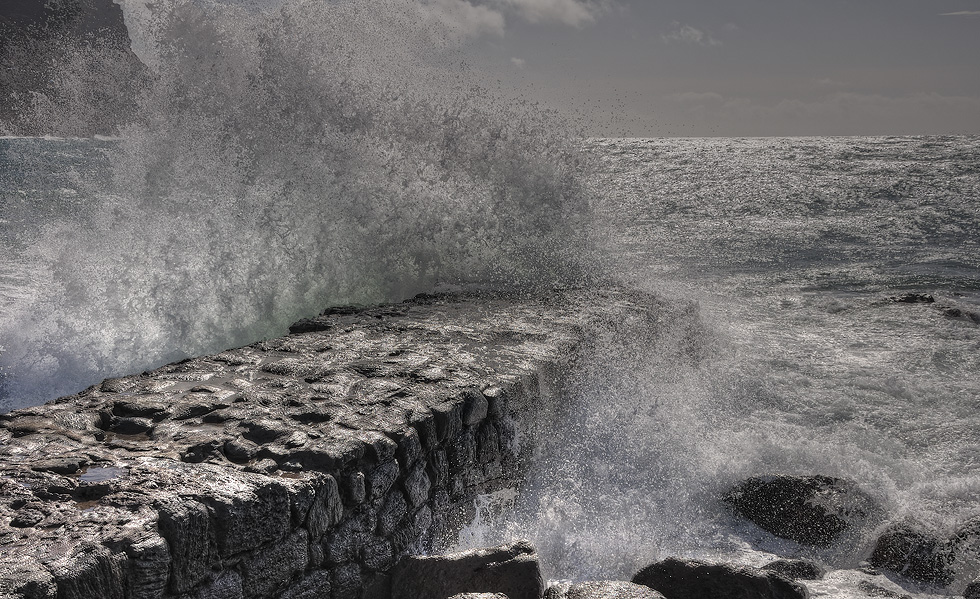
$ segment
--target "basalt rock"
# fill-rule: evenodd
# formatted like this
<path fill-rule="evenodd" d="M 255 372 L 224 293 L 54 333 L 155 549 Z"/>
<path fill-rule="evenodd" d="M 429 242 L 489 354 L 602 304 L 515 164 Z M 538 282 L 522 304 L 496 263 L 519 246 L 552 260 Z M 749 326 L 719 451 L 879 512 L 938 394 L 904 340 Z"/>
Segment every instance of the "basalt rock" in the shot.
<path fill-rule="evenodd" d="M 773 571 L 787 578 L 798 580 L 818 580 L 824 577 L 826 570 L 816 563 L 805 560 L 787 559 L 781 559 L 770 562 L 762 567 L 765 570 Z"/>
<path fill-rule="evenodd" d="M 868 561 L 872 566 L 890 570 L 914 580 L 945 585 L 950 583 L 953 579 L 954 546 L 945 538 L 914 521 L 905 521 L 892 525 L 881 534 Z"/>
<path fill-rule="evenodd" d="M 666 599 L 807 599 L 808 592 L 805 586 L 771 571 L 722 563 L 712 564 L 699 561 L 669 558 L 643 568 L 633 577 L 632 582 L 649 587 L 663 594 Z"/>
<path fill-rule="evenodd" d="M 913 599 L 910 595 L 898 592 L 884 587 L 866 580 L 862 580 L 857 583 L 857 589 L 865 595 L 869 597 L 888 599 Z"/>
<path fill-rule="evenodd" d="M 560 583 L 549 588 L 545 591 L 544 599 L 664 599 L 664 595 L 647 586 L 623 581 L 591 581 L 579 583 Z"/>
<path fill-rule="evenodd" d="M 923 303 L 930 304 L 935 302 L 934 298 L 931 294 L 921 293 L 906 293 L 896 296 L 892 296 L 888 298 L 888 301 L 895 303 Z"/>
<path fill-rule="evenodd" d="M 412 556 L 403 558 L 394 571 L 392 577 L 392 599 L 416 599 L 422 597 L 434 599 L 446 599 L 459 593 L 503 593 L 510 599 L 540 599 L 545 589 L 537 556 L 533 546 L 528 541 L 520 541 L 512 544 L 445 555 L 429 556 Z"/>
<path fill-rule="evenodd" d="M 964 599 L 980 599 L 980 579 L 977 579 L 967 585 L 963 593 Z"/>
<path fill-rule="evenodd" d="M 761 528 L 779 537 L 793 540 L 805 545 L 822 547 L 831 545 L 848 532 L 871 526 L 880 521 L 884 513 L 879 504 L 852 481 L 820 475 L 806 476 L 773 475 L 748 478 L 733 488 L 722 498 L 734 508 L 735 513 L 751 521 Z"/>
<path fill-rule="evenodd" d="M 139 599 L 326 599 L 370 599 L 390 586 L 391 568 L 407 555 L 441 550 L 453 541 L 477 495 L 517 485 L 526 474 L 536 434 L 561 388 L 560 372 L 591 349 L 589 339 L 626 321 L 654 328 L 673 308 L 648 295 L 620 289 L 563 291 L 533 297 L 431 295 L 392 306 L 325 311 L 290 335 L 172 364 L 141 374 L 110 379 L 74 395 L 0 416 L 0 595 L 3 599 L 124 597 Z M 519 545 L 505 561 L 512 570 L 525 572 L 527 595 L 518 589 L 488 589 L 519 599 L 543 592 L 536 561 Z"/>

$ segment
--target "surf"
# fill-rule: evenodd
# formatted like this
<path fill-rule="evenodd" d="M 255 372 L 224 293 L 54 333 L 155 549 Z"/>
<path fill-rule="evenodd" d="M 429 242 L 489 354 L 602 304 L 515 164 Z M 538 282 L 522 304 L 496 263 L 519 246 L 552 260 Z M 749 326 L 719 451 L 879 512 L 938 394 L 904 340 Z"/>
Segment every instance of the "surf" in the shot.
<path fill-rule="evenodd" d="M 38 403 L 115 375 L 280 334 L 292 322 L 334 304 L 364 304 L 401 299 L 441 284 L 530 287 L 582 281 L 596 258 L 591 222 L 592 191 L 585 176 L 589 161 L 568 124 L 518 98 L 496 97 L 456 62 L 451 31 L 441 30 L 414 3 L 392 0 L 377 3 L 300 1 L 265 7 L 206 1 L 175 0 L 161 3 L 126 3 L 124 8 L 135 51 L 148 69 L 149 76 L 132 80 L 135 115 L 91 150 L 106 157 L 104 177 L 72 177 L 80 196 L 70 213 L 54 211 L 17 251 L 30 270 L 30 298 L 5 309 L 0 326 L 4 349 L 0 365 L 9 382 L 5 409 Z M 61 72 L 58 81 L 71 85 L 71 72 Z"/>

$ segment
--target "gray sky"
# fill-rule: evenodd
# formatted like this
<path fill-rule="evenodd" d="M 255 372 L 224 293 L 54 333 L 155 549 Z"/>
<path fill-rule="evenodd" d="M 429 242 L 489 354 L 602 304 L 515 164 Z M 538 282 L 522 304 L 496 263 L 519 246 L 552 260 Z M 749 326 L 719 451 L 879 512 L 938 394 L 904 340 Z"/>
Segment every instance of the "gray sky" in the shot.
<path fill-rule="evenodd" d="M 517 86 L 527 96 L 580 116 L 589 133 L 604 135 L 865 135 L 888 134 L 980 134 L 980 0 L 428 0 L 436 17 L 454 23 L 473 65 L 508 87 Z"/>

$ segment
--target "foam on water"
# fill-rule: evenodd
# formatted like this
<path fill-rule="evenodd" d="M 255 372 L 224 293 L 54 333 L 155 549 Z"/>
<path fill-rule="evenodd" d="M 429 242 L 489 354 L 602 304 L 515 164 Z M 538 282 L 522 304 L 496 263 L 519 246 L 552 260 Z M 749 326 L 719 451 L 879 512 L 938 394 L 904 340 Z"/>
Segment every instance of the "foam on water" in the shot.
<path fill-rule="evenodd" d="M 73 391 L 106 377 L 283 333 L 288 324 L 332 304 L 398 300 L 441 283 L 544 285 L 581 278 L 590 261 L 590 193 L 580 173 L 588 161 L 558 120 L 518 101 L 497 98 L 473 82 L 452 51 L 453 33 L 427 18 L 424 4 L 402 0 L 324 2 L 302 0 L 258 7 L 246 3 L 173 0 L 166 2 L 127 2 L 124 8 L 136 51 L 152 71 L 136 90 L 137 120 L 122 127 L 117 140 L 97 142 L 107 158 L 103 178 L 75 177 L 78 198 L 50 205 L 16 248 L 31 270 L 30 298 L 6 307 L 0 326 L 4 349 L 0 365 L 10 378 L 9 404 L 15 407 Z M 43 179 L 45 168 L 24 174 L 21 189 Z"/>
<path fill-rule="evenodd" d="M 868 556 L 880 530 L 865 530 L 828 549 L 816 550 L 774 537 L 733 517 L 719 499 L 727 488 L 747 476 L 769 474 L 822 474 L 853 479 L 885 506 L 888 523 L 912 516 L 945 534 L 978 513 L 980 425 L 976 410 L 980 396 L 980 328 L 971 318 L 949 318 L 938 305 L 980 313 L 977 252 L 980 139 L 660 140 L 596 140 L 605 161 L 600 185 L 611 190 L 599 211 L 613 228 L 609 251 L 619 257 L 619 276 L 670 299 L 678 311 L 651 329 L 625 327 L 613 342 L 600 349 L 574 381 L 572 393 L 584 409 L 544 424 L 552 444 L 541 448 L 528 488 L 514 500 L 516 515 L 496 517 L 490 508 L 469 529 L 467 544 L 527 534 L 536 542 L 551 578 L 628 578 L 642 565 L 671 554 L 760 565 L 777 556 L 812 557 L 834 568 L 852 569 Z M 946 590 L 849 570 L 810 586 L 820 596 L 865 596 L 860 585 L 869 583 L 919 595 L 958 593 L 977 572 L 976 564 L 963 563 L 956 582 Z M 931 292 L 935 304 L 891 303 L 886 297 L 910 291 Z"/>

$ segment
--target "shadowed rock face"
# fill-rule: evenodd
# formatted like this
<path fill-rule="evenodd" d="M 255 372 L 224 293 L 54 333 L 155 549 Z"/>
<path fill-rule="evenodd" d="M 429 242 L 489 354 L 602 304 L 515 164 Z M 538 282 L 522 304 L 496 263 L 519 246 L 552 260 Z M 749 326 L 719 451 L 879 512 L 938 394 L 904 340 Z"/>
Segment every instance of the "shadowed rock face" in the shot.
<path fill-rule="evenodd" d="M 545 589 L 536 551 L 528 541 L 520 541 L 509 545 L 436 556 L 412 556 L 404 558 L 393 572 L 391 599 L 415 599 L 423 597 L 438 599 L 445 599 L 463 593 L 500 593 L 511 599 L 540 599 Z"/>
<path fill-rule="evenodd" d="M 108 134 L 133 114 L 134 106 L 130 93 L 145 74 L 145 69 L 130 49 L 130 41 L 120 6 L 109 0 L 5 0 L 0 7 L 0 128 L 0 134 L 37 135 L 75 135 Z M 64 115 L 53 119 L 53 111 L 71 112 L 62 97 L 62 85 L 76 87 L 72 93 L 81 93 L 89 104 L 94 103 L 85 114 Z M 70 63 L 74 71 L 87 74 L 70 82 L 59 79 L 59 70 Z"/>
<path fill-rule="evenodd" d="M 390 584 L 387 573 L 404 555 L 441 547 L 455 536 L 475 495 L 518 484 L 523 477 L 536 431 L 548 426 L 534 421 L 549 397 L 542 395 L 540 380 L 548 376 L 544 389 L 561 389 L 554 373 L 577 357 L 591 336 L 631 318 L 662 319 L 667 308 L 652 297 L 618 290 L 575 291 L 534 298 L 430 296 L 402 304 L 328 313 L 304 322 L 300 333 L 169 365 L 147 373 L 107 380 L 74 396 L 0 416 L 0 597 L 112 598 L 123 589 L 126 597 L 355 597 Z"/>

